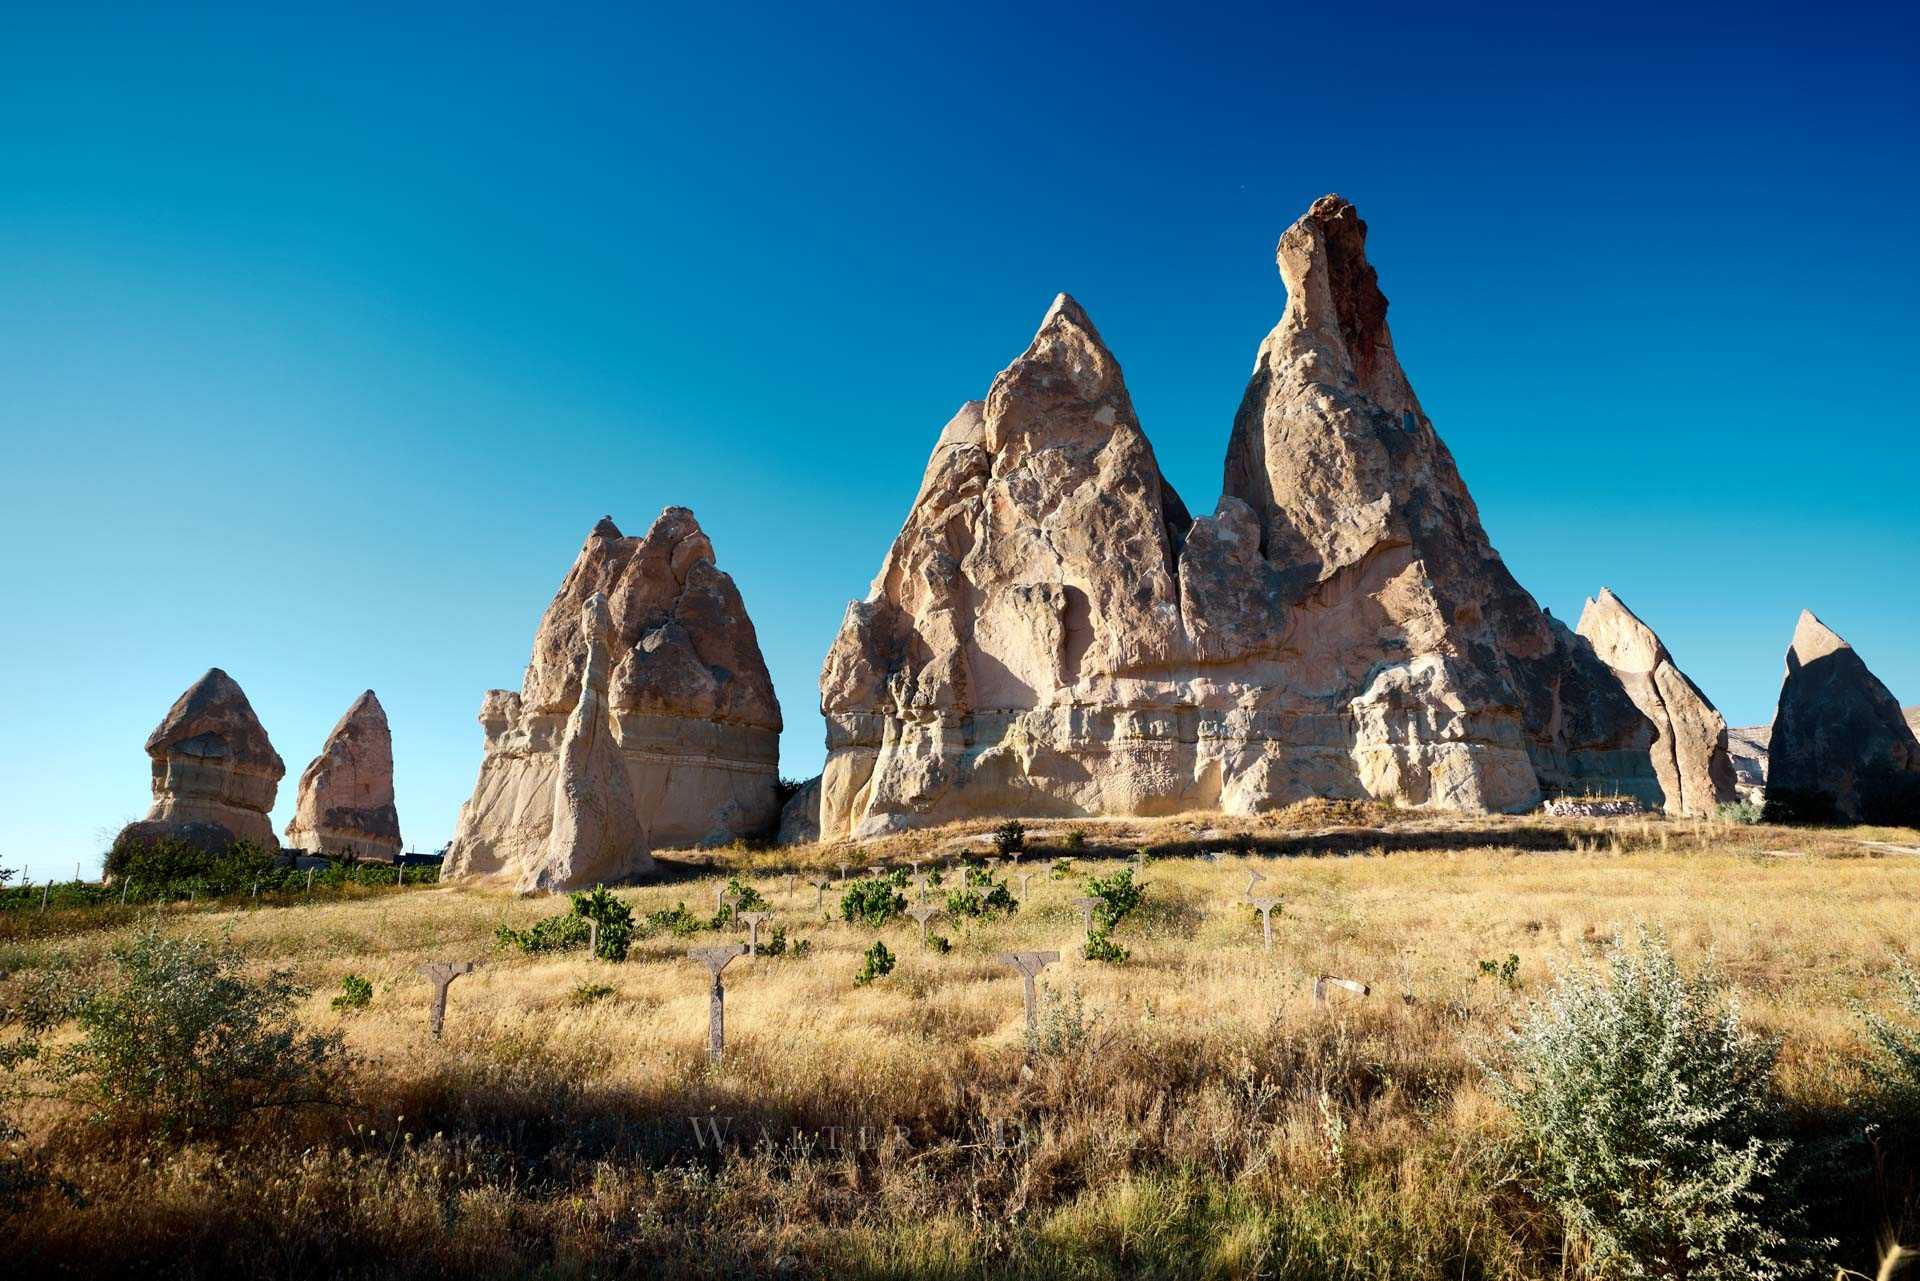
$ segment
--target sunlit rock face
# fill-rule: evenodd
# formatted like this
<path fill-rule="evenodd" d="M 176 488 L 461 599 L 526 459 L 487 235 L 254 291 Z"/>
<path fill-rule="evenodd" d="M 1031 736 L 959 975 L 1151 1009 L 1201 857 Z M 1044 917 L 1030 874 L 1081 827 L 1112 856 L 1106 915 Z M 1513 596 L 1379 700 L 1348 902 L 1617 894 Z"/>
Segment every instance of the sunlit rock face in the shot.
<path fill-rule="evenodd" d="M 1633 702 L 1655 727 L 1656 737 L 1651 749 L 1653 768 L 1665 797 L 1664 808 L 1671 815 L 1711 816 L 1719 805 L 1737 800 L 1736 774 L 1729 750 L 1729 731 L 1722 716 L 1707 697 L 1677 667 L 1659 637 L 1609 589 L 1603 588 L 1599 595 L 1586 602 L 1576 631 L 1615 674 Z"/>
<path fill-rule="evenodd" d="M 1509 574 L 1481 528 L 1473 502 L 1396 361 L 1361 222 L 1349 203 L 1328 196 L 1284 234 L 1278 254 L 1288 308 L 1261 348 L 1229 441 L 1223 496 L 1211 515 L 1194 520 L 1161 475 L 1115 360 L 1081 306 L 1061 295 L 1025 352 L 942 430 L 912 509 L 866 599 L 851 604 L 821 673 L 829 752 L 818 801 L 821 836 L 832 839 L 981 815 L 1151 815 L 1199 808 L 1251 813 L 1313 796 L 1374 797 L 1410 806 L 1474 810 L 1525 810 L 1547 791 L 1624 791 L 1656 806 L 1666 799 L 1649 754 L 1657 730 L 1590 646 L 1547 616 Z"/>
<path fill-rule="evenodd" d="M 294 816 L 285 832 L 288 846 L 338 857 L 389 860 L 403 849 L 394 794 L 392 738 L 386 714 L 374 691 L 367 690 L 355 701 L 330 733 L 320 752 L 301 774 Z"/>
<path fill-rule="evenodd" d="M 625 765 L 631 802 L 645 846 L 660 848 L 722 842 L 770 830 L 778 820 L 777 776 L 780 712 L 747 610 L 731 578 L 716 567 L 712 545 L 688 509 L 669 506 L 644 537 L 627 537 L 607 518 L 595 526 L 541 621 L 520 692 L 488 691 L 480 711 L 486 749 L 476 790 L 463 809 L 448 851 L 446 875 L 521 880 L 520 869 L 545 860 L 554 824 L 554 790 L 569 719 L 580 700 L 590 647 L 581 612 L 596 593 L 605 597 L 608 618 L 606 699 L 613 743 Z"/>
<path fill-rule="evenodd" d="M 243 839 L 270 851 L 279 848 L 269 815 L 286 769 L 241 687 L 222 670 L 214 667 L 175 701 L 145 745 L 151 764 L 153 804 L 145 820 L 126 826 L 115 845 L 172 837 L 206 848 L 219 849 Z"/>
<path fill-rule="evenodd" d="M 1786 671 L 1772 728 L 1767 764 L 1766 793 L 1769 815 L 1784 818 L 1837 819 L 1852 822 L 1920 824 L 1920 742 L 1896 700 L 1849 644 L 1808 611 L 1801 612 L 1786 659 Z"/>

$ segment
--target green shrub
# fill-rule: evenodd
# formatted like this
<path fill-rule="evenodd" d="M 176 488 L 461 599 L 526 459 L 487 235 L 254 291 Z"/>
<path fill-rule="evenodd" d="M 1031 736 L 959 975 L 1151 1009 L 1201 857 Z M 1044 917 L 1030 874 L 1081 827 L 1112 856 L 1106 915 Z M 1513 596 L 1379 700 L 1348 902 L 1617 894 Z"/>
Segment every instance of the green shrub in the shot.
<path fill-rule="evenodd" d="M 609 998 L 615 995 L 615 989 L 612 985 L 602 982 L 584 982 L 577 985 L 569 995 L 569 1004 L 576 1008 L 583 1008 Z"/>
<path fill-rule="evenodd" d="M 1788 1171 L 1784 1119 L 1770 1085 L 1776 1046 L 1743 1030 L 1738 1007 L 1713 975 L 1684 979 L 1660 936 L 1642 929 L 1637 948 L 1614 947 L 1606 980 L 1595 974 L 1563 975 L 1546 1001 L 1532 1003 L 1511 1039 L 1512 1067 L 1492 1073 L 1497 1091 L 1515 1114 L 1523 1146 L 1521 1157 L 1539 1196 L 1559 1209 L 1570 1237 L 1591 1253 L 1594 1273 L 1611 1278 L 1779 1278 L 1809 1274 L 1810 1256 L 1824 1244 L 1804 1238 Z"/>
<path fill-rule="evenodd" d="M 1134 880 L 1133 868 L 1123 868 L 1104 878 L 1091 878 L 1085 883 L 1086 895 L 1102 901 L 1094 910 L 1094 919 L 1099 932 L 1110 932 L 1143 902 L 1144 886 Z"/>
<path fill-rule="evenodd" d="M 1754 825 L 1762 822 L 1763 806 L 1751 800 L 1741 800 L 1719 804 L 1716 808 L 1716 817 L 1720 822 L 1741 825 Z"/>
<path fill-rule="evenodd" d="M 1087 840 L 1084 831 L 1076 827 L 1067 832 L 1063 841 L 1063 847 L 1071 854 L 1083 853 L 1087 846 Z"/>
<path fill-rule="evenodd" d="M 1227 843 L 1230 851 L 1241 856 L 1249 856 L 1255 852 L 1255 841 L 1253 835 L 1245 831 L 1232 834 Z"/>
<path fill-rule="evenodd" d="M 892 972 L 897 960 L 881 940 L 876 940 L 864 954 L 862 967 L 853 980 L 857 986 L 863 986 Z"/>
<path fill-rule="evenodd" d="M 643 917 L 642 928 L 644 935 L 649 936 L 664 931 L 678 937 L 689 937 L 697 933 L 703 928 L 704 922 L 688 910 L 683 901 L 668 909 L 657 909 Z"/>
<path fill-rule="evenodd" d="M 1011 915 L 1017 910 L 1018 904 L 1011 894 L 1004 881 L 995 879 L 986 869 L 970 868 L 966 873 L 964 885 L 948 894 L 945 902 L 946 912 L 955 919 L 991 917 L 997 914 Z"/>
<path fill-rule="evenodd" d="M 502 924 L 496 931 L 496 946 L 515 948 L 531 955 L 587 947 L 593 940 L 592 922 L 599 923 L 598 945 L 595 954 L 598 958 L 618 963 L 626 959 L 636 929 L 632 909 L 603 886 L 596 886 L 593 890 L 572 892 L 568 912 L 538 920 L 529 928 L 517 930 Z M 684 913 L 683 907 L 674 910 Z"/>
<path fill-rule="evenodd" d="M 1050 870 L 1050 880 L 1064 880 L 1069 879 L 1076 875 L 1073 859 L 1062 857 L 1053 860 Z"/>
<path fill-rule="evenodd" d="M 223 1130 L 252 1114 L 325 1101 L 335 1096 L 346 1055 L 338 1033 L 306 1033 L 292 1012 L 306 992 L 281 968 L 256 981 L 245 974 L 243 957 L 231 944 L 165 936 L 152 928 L 112 950 L 110 979 L 77 995 L 72 1010 L 80 1040 L 54 1057 L 52 1074 L 100 1118 L 147 1125 L 169 1132 Z"/>
<path fill-rule="evenodd" d="M 1088 960 L 1116 964 L 1124 963 L 1131 954 L 1128 949 L 1112 940 L 1108 929 L 1098 928 L 1089 932 L 1083 945 L 1082 956 Z"/>
<path fill-rule="evenodd" d="M 357 974 L 348 974 L 342 979 L 342 991 L 331 999 L 330 1005 L 335 1011 L 347 1012 L 365 1009 L 370 1005 L 373 993 L 372 982 Z"/>
<path fill-rule="evenodd" d="M 849 884 L 841 899 L 841 914 L 844 920 L 874 928 L 882 927 L 891 919 L 905 911 L 908 902 L 903 892 L 906 881 L 906 873 L 896 870 L 883 876 L 858 879 Z"/>
<path fill-rule="evenodd" d="M 1026 829 L 1019 819 L 1009 819 L 993 832 L 993 842 L 997 853 L 1003 856 L 1024 852 L 1026 848 Z"/>
<path fill-rule="evenodd" d="M 570 896 L 572 915 L 584 921 L 598 923 L 598 941 L 595 955 L 600 959 L 615 963 L 624 962 L 629 952 L 635 928 L 634 916 L 631 907 L 601 885 L 590 891 L 576 891 Z"/>
<path fill-rule="evenodd" d="M 927 949 L 937 954 L 944 955 L 951 952 L 953 945 L 950 939 L 942 935 L 929 934 L 924 942 Z"/>

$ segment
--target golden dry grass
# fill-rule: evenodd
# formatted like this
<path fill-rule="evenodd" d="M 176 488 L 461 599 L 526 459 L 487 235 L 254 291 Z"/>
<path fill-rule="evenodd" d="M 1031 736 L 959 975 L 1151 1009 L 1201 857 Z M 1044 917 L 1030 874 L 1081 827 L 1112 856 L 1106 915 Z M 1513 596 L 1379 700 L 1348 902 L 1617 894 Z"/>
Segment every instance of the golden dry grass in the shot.
<path fill-rule="evenodd" d="M 727 971 L 727 1060 L 707 1066 L 708 974 L 685 950 L 735 934 L 641 938 L 624 964 L 496 951 L 497 926 L 523 926 L 565 904 L 461 887 L 428 887 L 331 904 L 169 912 L 176 929 L 229 935 L 261 964 L 290 964 L 313 990 L 299 1012 L 311 1025 L 340 1028 L 362 1064 L 350 1116 L 252 1138 L 238 1153 L 190 1144 L 135 1175 L 118 1149 L 40 1104 L 28 1126 L 74 1195 L 34 1200 L 27 1232 L 49 1259 L 126 1272 L 134 1255 L 110 1246 L 114 1213 L 138 1223 L 142 1246 L 220 1273 L 240 1248 L 282 1252 L 289 1273 L 443 1274 L 670 1275 L 1549 1276 L 1566 1270 L 1554 1228 L 1502 1165 L 1502 1117 L 1476 1069 L 1527 997 L 1640 923 L 1663 929 L 1689 968 L 1713 957 L 1756 1026 L 1781 1037 L 1780 1089 L 1813 1118 L 1839 1110 L 1863 1087 L 1860 1008 L 1886 1006 L 1890 966 L 1920 948 L 1920 858 L 1870 851 L 1861 840 L 1920 845 L 1914 831 L 1799 831 L 1642 821 L 1377 820 L 1380 814 L 1310 811 L 1260 823 L 1211 818 L 1034 824 L 1030 890 L 1012 919 L 969 925 L 936 919 L 953 951 L 925 951 L 910 920 L 875 931 L 829 918 L 805 874 L 985 846 L 986 823 L 850 847 L 684 854 L 670 883 L 619 891 L 640 915 L 681 901 L 703 916 L 730 875 L 755 884 L 808 956 L 736 960 Z M 1115 870 L 1134 845 L 1152 846 L 1146 905 L 1117 934 L 1133 956 L 1119 967 L 1077 959 L 1083 877 Z M 1013 948 L 1059 948 L 1065 959 L 1044 973 L 1054 1051 L 1028 1063 L 1020 979 L 996 957 Z M 453 987 L 445 1041 L 426 1038 L 427 960 L 482 960 Z M 1910 1188 L 1863 1209 L 1845 1261 L 1871 1272 L 1874 1229 L 1911 1206 Z M 57 947 L 96 959 L 125 926 L 9 944 L 16 965 Z M 1282 901 L 1270 952 L 1244 896 L 1250 870 Z M 859 956 L 879 936 L 901 958 L 893 976 L 857 989 Z M 372 1008 L 342 1017 L 327 1003 L 349 972 L 374 981 Z M 1313 1002 L 1317 974 L 1364 980 L 1373 994 Z M 1069 827 L 1087 838 L 1069 879 L 1048 870 Z M 695 1115 L 732 1127 L 721 1157 L 694 1135 Z M 1258 840 L 1253 855 L 1198 858 L 1239 830 Z M 1518 991 L 1479 969 L 1518 956 Z M 581 1006 L 571 996 L 582 983 L 610 984 L 613 996 Z"/>

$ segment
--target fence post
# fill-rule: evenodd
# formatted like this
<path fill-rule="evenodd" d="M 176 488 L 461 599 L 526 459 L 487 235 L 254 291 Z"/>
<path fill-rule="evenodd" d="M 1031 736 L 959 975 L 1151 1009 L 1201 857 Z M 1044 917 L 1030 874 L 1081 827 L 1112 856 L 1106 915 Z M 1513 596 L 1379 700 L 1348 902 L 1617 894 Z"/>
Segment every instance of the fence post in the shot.
<path fill-rule="evenodd" d="M 422 965 L 418 970 L 435 985 L 435 992 L 429 1016 L 431 1034 L 436 1040 L 440 1037 L 443 1029 L 448 989 L 453 980 L 463 974 L 471 973 L 477 966 L 477 962 L 466 961 L 455 963 L 437 963 Z"/>

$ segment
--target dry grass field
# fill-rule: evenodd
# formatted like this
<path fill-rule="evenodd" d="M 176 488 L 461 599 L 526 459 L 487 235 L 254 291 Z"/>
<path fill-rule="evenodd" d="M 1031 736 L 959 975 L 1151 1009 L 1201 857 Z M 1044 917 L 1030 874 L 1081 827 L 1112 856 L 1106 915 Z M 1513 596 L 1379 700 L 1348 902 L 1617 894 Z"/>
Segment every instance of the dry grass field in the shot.
<path fill-rule="evenodd" d="M 1524 1003 L 1643 923 L 1662 929 L 1685 967 L 1718 966 L 1752 1026 L 1782 1039 L 1777 1081 L 1806 1135 L 1839 1144 L 1812 1209 L 1846 1267 L 1872 1272 L 1883 1233 L 1912 1233 L 1918 1153 L 1860 1129 L 1853 1101 L 1865 1089 L 1862 1011 L 1890 1009 L 1892 966 L 1920 959 L 1920 859 L 1862 843 L 1920 846 L 1913 830 L 1807 831 L 1634 820 L 1416 820 L 1315 808 L 1259 823 L 1213 819 L 1035 824 L 1012 918 L 971 924 L 934 920 L 951 951 L 924 949 L 911 919 L 874 930 L 837 920 L 838 889 L 818 908 L 808 874 L 988 849 L 986 823 L 842 848 L 688 853 L 670 861 L 666 883 L 619 892 L 640 914 L 681 902 L 705 916 L 728 876 L 758 887 L 803 955 L 737 960 L 727 969 L 725 1062 L 707 1063 L 708 978 L 687 947 L 745 939 L 744 931 L 638 937 L 625 964 L 496 949 L 493 935 L 566 906 L 459 887 L 423 887 L 325 903 L 165 910 L 169 930 L 230 938 L 261 968 L 285 964 L 310 991 L 299 1011 L 309 1026 L 340 1029 L 357 1062 L 344 1097 L 219 1139 L 157 1140 L 88 1125 L 56 1098 L 26 1102 L 15 1149 L 40 1176 L 7 1216 L 12 1275 L 1086 1277 L 1556 1277 L 1582 1274 L 1555 1218 L 1516 1176 L 1509 1125 L 1482 1071 Z M 152 914 L 93 910 L 0 920 L 0 965 L 17 980 L 61 953 L 90 968 Z M 1076 896 L 1144 844 L 1146 901 L 1114 934 L 1132 953 L 1122 965 L 1083 961 Z M 997 958 L 1011 948 L 1060 950 L 1063 961 L 1044 970 L 1041 1035 L 1028 1043 L 1019 976 Z M 444 1039 L 429 1039 L 423 962 L 470 959 L 482 968 L 453 984 Z M 1244 896 L 1251 871 L 1281 902 L 1269 951 Z M 899 957 L 894 973 L 862 987 L 852 980 L 876 936 Z M 371 1006 L 343 1015 L 329 1004 L 350 972 L 372 980 Z M 1313 999 L 1314 977 L 1360 979 L 1372 991 Z M 1069 876 L 1051 872 L 1070 827 L 1085 835 Z M 1256 847 L 1209 860 L 1241 831 Z"/>

